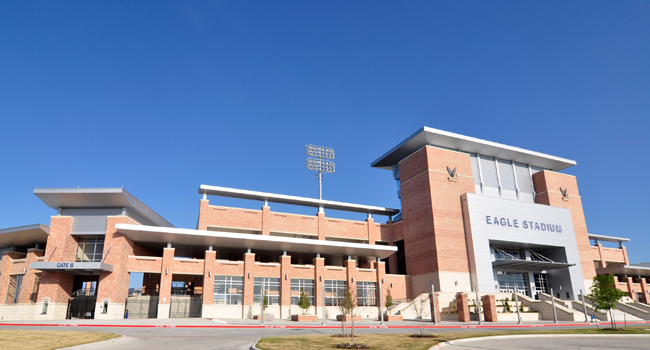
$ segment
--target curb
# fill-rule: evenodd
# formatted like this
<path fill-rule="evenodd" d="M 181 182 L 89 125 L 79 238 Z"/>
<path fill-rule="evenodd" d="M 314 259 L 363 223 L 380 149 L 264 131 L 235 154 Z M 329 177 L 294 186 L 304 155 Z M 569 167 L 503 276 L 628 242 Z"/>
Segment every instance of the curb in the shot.
<path fill-rule="evenodd" d="M 468 342 L 489 340 L 504 339 L 531 338 L 554 337 L 630 337 L 650 337 L 650 334 L 531 334 L 527 335 L 509 335 L 495 336 L 479 337 L 467 338 L 443 342 L 434 345 L 427 350 L 436 350 L 448 346 Z M 260 349 L 254 348 L 258 350 Z"/>
<path fill-rule="evenodd" d="M 250 347 L 249 350 L 260 350 L 260 349 L 256 347 L 257 343 L 263 338 L 261 338 L 257 339 Z"/>

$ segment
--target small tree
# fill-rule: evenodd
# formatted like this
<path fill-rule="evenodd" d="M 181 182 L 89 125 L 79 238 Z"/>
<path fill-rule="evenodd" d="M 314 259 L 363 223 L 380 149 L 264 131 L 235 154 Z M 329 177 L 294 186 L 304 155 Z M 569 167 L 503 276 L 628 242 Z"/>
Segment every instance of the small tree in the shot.
<path fill-rule="evenodd" d="M 300 298 L 298 305 L 302 310 L 303 314 L 304 315 L 305 315 L 307 310 L 311 307 L 311 304 L 309 300 L 308 293 L 303 289 L 301 289 Z"/>
<path fill-rule="evenodd" d="M 388 289 L 387 292 L 386 297 L 385 306 L 388 310 L 391 306 L 395 305 L 393 303 L 393 300 L 390 289 Z M 388 312 L 388 311 L 389 310 L 385 311 Z"/>
<path fill-rule="evenodd" d="M 268 297 L 268 295 L 267 291 L 264 291 L 263 298 L 263 314 L 267 308 L 269 303 Z"/>
<path fill-rule="evenodd" d="M 428 316 L 429 311 L 427 305 L 428 297 L 422 297 L 423 295 L 427 295 L 429 294 L 424 294 L 419 296 L 419 297 L 412 301 L 411 306 L 410 306 L 416 314 L 419 321 L 420 335 L 422 338 L 424 335 L 424 328 L 425 324 L 423 319 Z"/>
<path fill-rule="evenodd" d="M 609 274 L 607 275 L 596 275 L 593 279 L 593 284 L 590 292 L 587 296 L 592 302 L 595 309 L 609 312 L 611 320 L 612 328 L 613 330 L 615 328 L 614 323 L 614 319 L 611 311 L 616 308 L 616 303 L 622 298 L 627 295 L 627 293 L 615 287 L 614 274 Z"/>
<path fill-rule="evenodd" d="M 345 311 L 343 318 L 351 317 L 351 325 L 350 332 L 347 332 L 347 336 L 348 342 L 350 346 L 354 345 L 354 322 L 356 303 L 356 298 L 354 294 L 351 290 L 350 287 L 346 287 L 343 299 L 343 308 Z"/>
<path fill-rule="evenodd" d="M 506 298 L 505 301 L 505 311 L 509 313 L 511 312 L 511 309 L 509 303 L 509 298 Z"/>

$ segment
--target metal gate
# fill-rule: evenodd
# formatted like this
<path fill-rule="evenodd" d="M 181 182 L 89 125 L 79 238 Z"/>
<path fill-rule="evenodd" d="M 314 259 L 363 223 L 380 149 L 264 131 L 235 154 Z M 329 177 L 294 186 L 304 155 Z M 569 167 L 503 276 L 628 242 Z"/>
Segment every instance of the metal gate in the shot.
<path fill-rule="evenodd" d="M 201 317 L 202 307 L 202 296 L 178 297 L 172 297 L 170 305 L 170 318 L 197 318 Z"/>
<path fill-rule="evenodd" d="M 83 319 L 93 319 L 95 311 L 97 296 L 95 295 L 82 295 L 71 298 L 68 302 L 68 306 L 67 310 L 66 319 L 78 318 Z"/>
<path fill-rule="evenodd" d="M 127 298 L 125 312 L 125 318 L 134 319 L 153 318 L 157 318 L 159 296 L 150 296 L 148 297 L 131 297 Z"/>

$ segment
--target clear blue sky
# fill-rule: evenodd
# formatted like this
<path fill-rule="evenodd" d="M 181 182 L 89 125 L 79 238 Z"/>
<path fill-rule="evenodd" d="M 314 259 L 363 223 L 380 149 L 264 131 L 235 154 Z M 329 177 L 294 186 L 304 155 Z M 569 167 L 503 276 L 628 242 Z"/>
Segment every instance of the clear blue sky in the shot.
<path fill-rule="evenodd" d="M 650 2 L 632 1 L 389 2 L 369 1 L 272 2 L 2 1 L 0 5 L 0 227 L 47 223 L 54 212 L 32 194 L 33 187 L 124 187 L 178 227 L 195 228 L 199 204 L 198 185 L 205 184 L 314 197 L 318 194 L 314 174 L 304 168 L 304 145 L 311 142 L 336 148 L 337 173 L 326 177 L 323 190 L 326 199 L 399 208 L 391 172 L 371 168 L 369 163 L 424 125 L 576 160 L 578 165 L 565 172 L 578 176 L 589 232 L 633 238 L 628 250 L 632 262 L 650 261 L 648 178 L 650 91 Z M 211 203 L 259 207 L 261 203 L 246 203 L 214 198 Z M 304 211 L 275 205 L 274 210 Z"/>

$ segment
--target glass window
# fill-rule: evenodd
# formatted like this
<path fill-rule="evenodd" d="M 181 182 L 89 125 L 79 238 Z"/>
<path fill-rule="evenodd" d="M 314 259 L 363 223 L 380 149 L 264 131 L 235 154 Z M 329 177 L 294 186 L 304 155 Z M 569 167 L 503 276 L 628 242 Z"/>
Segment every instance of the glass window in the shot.
<path fill-rule="evenodd" d="M 515 181 L 514 177 L 512 164 L 508 161 L 498 159 L 497 162 L 499 169 L 499 173 L 501 184 L 503 189 L 515 191 L 516 189 Z"/>
<path fill-rule="evenodd" d="M 481 155 L 480 160 L 481 171 L 483 176 L 483 182 L 485 186 L 493 187 L 498 189 L 498 182 L 496 168 L 496 164 L 494 158 L 482 156 Z"/>
<path fill-rule="evenodd" d="M 103 253 L 104 243 L 104 238 L 91 238 L 79 237 L 78 240 L 77 251 L 76 255 L 75 262 L 101 262 Z"/>
<path fill-rule="evenodd" d="M 171 295 L 187 295 L 187 287 L 186 282 L 182 281 L 172 281 L 171 291 Z"/>
<path fill-rule="evenodd" d="M 255 277 L 254 282 L 254 304 L 260 304 L 262 299 L 262 295 L 265 294 L 268 298 L 268 305 L 279 305 L 280 297 L 280 278 L 259 277 Z M 261 292 L 264 290 L 265 293 Z"/>
<path fill-rule="evenodd" d="M 291 305 L 298 305 L 300 300 L 300 295 L 302 291 L 307 292 L 308 298 L 311 305 L 314 305 L 314 279 L 291 279 Z"/>
<path fill-rule="evenodd" d="M 479 170 L 478 161 L 476 154 L 471 154 L 470 157 L 472 170 L 474 178 L 475 185 L 480 185 L 480 174 Z"/>
<path fill-rule="evenodd" d="M 213 295 L 214 299 L 213 304 L 229 305 L 241 305 L 243 298 L 243 277 L 239 276 L 215 276 L 214 285 L 214 293 Z"/>
<path fill-rule="evenodd" d="M 377 306 L 377 302 L 376 283 L 374 282 L 357 282 L 357 306 Z"/>
<path fill-rule="evenodd" d="M 527 165 L 523 164 L 515 163 L 515 169 L 519 190 L 520 192 L 532 194 L 533 193 L 532 182 L 531 176 Z"/>
<path fill-rule="evenodd" d="M 346 286 L 346 281 L 325 280 L 325 306 L 338 306 L 341 299 L 344 298 Z"/>
<path fill-rule="evenodd" d="M 19 296 L 22 283 L 23 275 L 11 275 L 10 278 L 6 301 L 7 304 L 18 303 Z"/>

